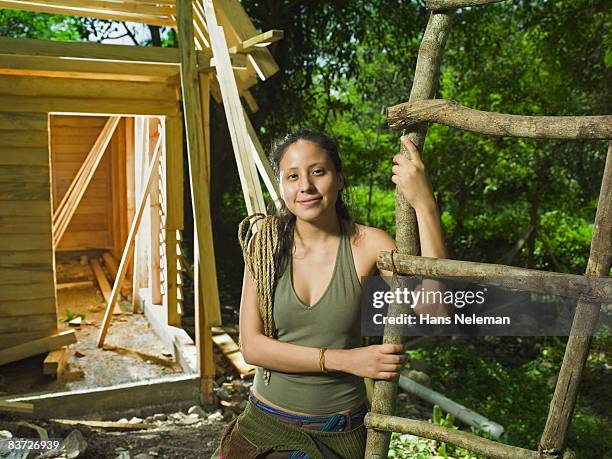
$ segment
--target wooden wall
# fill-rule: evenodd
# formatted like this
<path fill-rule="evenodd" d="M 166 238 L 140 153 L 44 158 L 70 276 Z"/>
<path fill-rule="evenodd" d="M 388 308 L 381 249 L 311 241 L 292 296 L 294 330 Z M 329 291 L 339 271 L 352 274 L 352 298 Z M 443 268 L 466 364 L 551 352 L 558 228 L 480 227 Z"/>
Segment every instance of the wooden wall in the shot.
<path fill-rule="evenodd" d="M 128 226 L 127 215 L 127 189 L 125 120 L 123 119 L 119 124 L 87 189 L 57 249 L 58 251 L 67 250 L 104 249 L 112 252 L 119 259 L 127 237 Z M 82 116 L 54 115 L 50 117 L 51 137 L 50 143 L 51 151 L 53 200 L 54 212 L 96 140 L 108 118 L 99 116 Z"/>
<path fill-rule="evenodd" d="M 55 270 L 51 220 L 53 205 L 57 206 L 108 115 L 147 115 L 180 117 L 179 86 L 176 77 L 163 81 L 113 81 L 102 78 L 88 78 L 56 72 L 44 76 L 0 75 L 0 349 L 51 334 L 57 329 Z M 129 137 L 130 123 L 123 120 L 111 142 L 105 158 L 62 241 L 57 250 L 100 248 L 111 250 L 119 260 L 127 235 L 130 211 L 133 214 L 133 161 L 128 157 L 134 137 Z M 63 115 L 59 113 L 84 113 L 92 116 Z M 175 217 L 172 229 L 182 227 Z M 182 170 L 175 178 L 182 186 Z M 47 126 L 50 115 L 52 127 Z M 132 179 L 126 170 L 131 170 Z"/>
<path fill-rule="evenodd" d="M 50 334 L 57 329 L 54 264 L 51 227 L 51 199 L 47 115 L 24 113 L 0 113 L 0 349 L 8 347 Z"/>

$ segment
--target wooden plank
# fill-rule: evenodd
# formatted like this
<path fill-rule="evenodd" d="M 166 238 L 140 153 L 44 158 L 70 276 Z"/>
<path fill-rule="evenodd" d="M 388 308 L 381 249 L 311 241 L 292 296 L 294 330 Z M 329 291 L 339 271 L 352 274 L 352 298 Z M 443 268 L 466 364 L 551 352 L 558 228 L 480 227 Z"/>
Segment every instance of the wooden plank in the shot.
<path fill-rule="evenodd" d="M 228 334 L 224 333 L 220 334 L 212 335 L 212 340 L 219 349 L 232 365 L 240 374 L 242 376 L 252 376 L 255 372 L 255 367 L 246 363 L 242 354 L 238 346 Z"/>
<path fill-rule="evenodd" d="M 280 209 L 282 205 L 278 181 L 276 179 L 274 172 L 264 149 L 259 140 L 255 130 L 245 110 L 244 113 L 244 117 L 251 148 L 251 154 L 268 192 L 276 208 Z"/>
<path fill-rule="evenodd" d="M 67 250 L 91 250 L 95 249 L 100 250 L 112 250 L 112 242 L 109 237 L 108 231 L 106 229 L 102 231 L 72 232 L 68 231 L 58 248 L 56 250 L 60 251 Z"/>
<path fill-rule="evenodd" d="M 232 46 L 256 36 L 259 34 L 242 6 L 238 0 L 215 0 L 214 5 L 219 17 L 219 21 L 223 27 L 226 35 Z M 266 48 L 254 50 L 248 58 L 260 78 L 264 80 L 276 73 L 279 69 L 271 54 Z"/>
<path fill-rule="evenodd" d="M 162 63 L 178 66 L 180 62 L 178 48 L 149 47 L 83 42 L 57 41 L 53 40 L 19 39 L 0 37 L 0 54 L 71 58 L 89 60 L 94 59 L 99 60 L 120 61 L 133 63 L 150 64 Z M 210 51 L 197 51 L 197 59 L 204 61 L 210 58 Z"/>
<path fill-rule="evenodd" d="M 7 0 L 0 0 L 0 8 L 15 9 L 27 11 L 74 16 L 91 17 L 106 20 L 110 20 L 122 22 L 124 21 L 144 23 L 152 25 L 165 26 L 174 26 L 174 21 L 169 17 L 121 13 L 103 12 L 95 10 L 89 10 L 85 11 L 81 8 L 59 7 L 32 2 L 24 3 L 23 1 Z"/>
<path fill-rule="evenodd" d="M 177 274 L 176 239 L 177 230 L 183 228 L 183 131 L 182 120 L 178 117 L 167 117 L 166 122 L 166 167 L 165 208 L 167 220 L 166 219 L 165 237 L 166 257 L 164 261 L 164 269 L 166 289 L 165 301 L 167 324 L 177 327 L 181 327 L 181 317 L 178 313 L 177 304 L 177 287 L 176 278 Z M 203 75 L 200 80 L 204 79 Z"/>
<path fill-rule="evenodd" d="M 32 0 L 27 3 L 34 3 L 43 5 L 58 6 L 62 6 L 72 8 L 76 8 L 86 13 L 90 10 L 114 12 L 115 13 L 126 13 L 142 15 L 163 16 L 175 15 L 175 8 L 170 5 L 157 5 L 142 3 L 119 2 L 110 0 L 89 0 L 85 1 L 81 0 Z"/>
<path fill-rule="evenodd" d="M 67 290 L 80 289 L 93 287 L 93 281 L 87 280 L 85 281 L 72 282 L 57 284 L 56 289 L 56 291 Z"/>
<path fill-rule="evenodd" d="M 48 183 L 40 182 L 36 183 L 22 182 L 0 182 L 0 201 L 31 201 L 29 200 L 41 201 L 50 199 L 50 192 Z M 0 226 L 0 234 L 8 232 L 13 232 L 14 230 Z M 17 226 L 23 229 L 28 225 L 20 226 L 24 224 L 24 220 L 22 220 L 17 222 Z M 47 220 L 51 221 L 45 217 L 41 219 L 41 223 L 47 224 Z M 30 230 L 25 232 L 40 232 L 40 227 L 34 229 L 34 231 Z"/>
<path fill-rule="evenodd" d="M 16 165 L 14 166 L 4 166 L 0 168 L 0 183 L 4 182 L 15 183 L 15 182 L 26 183 L 44 183 L 49 184 L 50 179 L 49 176 L 49 166 L 36 166 Z M 0 194 L 0 199 L 4 200 L 1 195 Z"/>
<path fill-rule="evenodd" d="M 52 351 L 48 354 L 43 363 L 43 374 L 48 375 L 59 378 L 66 368 L 68 361 L 68 355 L 67 347 L 63 347 Z"/>
<path fill-rule="evenodd" d="M 134 117 L 125 117 L 125 134 L 124 132 L 126 164 L 125 163 L 126 204 L 126 227 L 129 231 L 129 224 L 132 220 L 134 215 L 135 197 L 135 148 Z M 133 262 L 128 266 L 127 278 L 133 278 L 134 264 Z"/>
<path fill-rule="evenodd" d="M 75 114 L 73 115 L 50 115 L 50 124 L 53 130 L 60 127 L 97 128 L 99 130 L 103 127 L 107 120 L 105 116 L 86 116 Z"/>
<path fill-rule="evenodd" d="M 164 83 L 98 80 L 53 78 L 30 76 L 1 75 L 0 80 L 0 93 L 9 96 L 25 96 L 79 98 L 126 99 L 137 97 L 142 100 L 178 100 L 178 87 Z"/>
<path fill-rule="evenodd" d="M 183 120 L 179 117 L 167 117 L 166 120 L 166 204 L 166 225 L 168 228 L 183 229 L 184 216 L 183 189 Z"/>
<path fill-rule="evenodd" d="M 134 239 L 138 229 L 144 210 L 146 203 L 146 198 L 149 193 L 152 183 L 157 177 L 157 170 L 162 150 L 160 146 L 164 137 L 160 136 L 154 150 L 154 155 L 147 173 L 146 183 L 139 198 L 136 214 L 132 223 L 126 244 L 119 267 L 119 271 L 114 283 L 110 299 L 107 305 L 100 332 L 98 338 L 98 347 L 102 347 L 110 324 L 111 316 L 110 311 L 116 303 L 119 297 L 119 291 L 126 274 L 129 260 L 132 256 L 134 245 Z"/>
<path fill-rule="evenodd" d="M 226 42 L 222 31 L 217 25 L 213 7 L 209 2 L 205 2 L 205 11 L 214 58 L 217 62 L 217 78 L 219 82 L 223 99 L 223 104 L 228 124 L 244 197 L 248 213 L 267 213 L 261 187 L 254 162 L 250 153 L 251 147 L 249 142 L 244 113 L 240 100 L 238 91 L 229 62 L 229 58 Z"/>
<path fill-rule="evenodd" d="M 0 334 L 0 349 L 16 346 L 16 345 L 26 343 L 30 341 L 48 336 L 57 332 L 57 330 L 50 331 L 46 330 L 47 331 L 42 331 L 28 332 L 6 333 Z"/>
<path fill-rule="evenodd" d="M 148 82 L 167 82 L 172 79 L 178 78 L 178 66 L 174 64 L 150 64 L 104 61 L 89 59 L 68 59 L 56 57 L 0 54 L 0 75 L 35 76 L 53 78 L 72 78 L 90 80 L 102 80 Z"/>
<path fill-rule="evenodd" d="M 97 429 L 125 431 L 137 430 L 154 429 L 158 427 L 156 424 L 148 423 L 139 423 L 137 424 L 126 422 L 102 421 L 86 420 L 53 419 L 50 419 L 51 422 L 73 426 L 85 426 Z"/>
<path fill-rule="evenodd" d="M 102 256 L 105 265 L 111 274 L 113 279 L 116 279 L 118 272 L 118 262 L 110 252 L 104 252 Z M 129 283 L 128 279 L 124 279 L 121 291 L 123 295 L 127 297 L 131 292 L 131 287 Z"/>
<path fill-rule="evenodd" d="M 24 216 L 28 217 L 31 216 L 44 216 L 50 213 L 51 202 L 47 201 L 17 201 L 7 200 L 5 201 L 1 201 L 0 210 L 0 217 L 13 216 Z M 1 171 L 4 168 L 0 168 Z"/>
<path fill-rule="evenodd" d="M 49 152 L 47 148 L 34 148 L 30 143 L 26 142 L 24 138 L 20 138 L 15 135 L 15 138 L 20 141 L 18 144 L 10 148 L 4 146 L 0 146 L 0 166 L 13 165 L 42 166 L 49 167 Z"/>
<path fill-rule="evenodd" d="M 242 90 L 241 95 L 248 106 L 251 113 L 256 113 L 259 109 L 259 107 L 256 101 L 251 92 L 247 89 L 243 91 Z"/>
<path fill-rule="evenodd" d="M 134 243 L 133 267 L 132 286 L 132 309 L 133 313 L 143 313 L 143 306 L 140 301 L 139 288 L 145 285 L 146 261 L 146 249 L 146 239 L 144 235 L 146 232 L 146 225 L 141 221 Z M 148 161 L 148 156 L 147 149 L 149 148 L 148 135 L 148 124 L 145 117 L 136 117 L 134 121 L 135 156 L 134 165 L 135 169 L 134 180 L 135 200 L 142 192 L 144 176 Z M 134 210 L 131 221 L 133 220 L 136 213 Z"/>
<path fill-rule="evenodd" d="M 52 330 L 57 328 L 57 322 L 56 313 L 50 314 L 37 314 L 21 316 L 0 317 L 0 333 L 6 333 L 29 332 L 43 330 Z"/>
<path fill-rule="evenodd" d="M 11 347 L 0 350 L 0 365 L 27 358 L 36 355 L 51 351 L 76 342 L 76 336 L 74 330 L 69 330 L 54 335 L 38 339 Z"/>
<path fill-rule="evenodd" d="M 40 314 L 56 314 L 56 303 L 54 297 L 51 296 L 47 298 L 41 298 L 33 300 L 12 300 L 0 301 L 0 317 L 7 317 Z"/>
<path fill-rule="evenodd" d="M 30 403 L 20 402 L 15 402 L 3 400 L 0 400 L 0 411 L 5 412 L 29 413 L 32 413 L 34 410 L 34 405 Z"/>
<path fill-rule="evenodd" d="M 41 148 L 46 148 L 48 141 L 46 129 L 45 131 L 6 131 L 0 130 L 0 147 L 18 147 Z"/>
<path fill-rule="evenodd" d="M 103 128 L 73 181 L 71 183 L 68 189 L 53 216 L 54 247 L 58 247 L 63 236 L 91 181 L 111 139 L 120 121 L 120 117 L 110 117 L 108 121 Z"/>
<path fill-rule="evenodd" d="M 18 252 L 12 251 L 0 251 L 0 267 L 15 268 L 20 267 L 25 265 L 30 266 L 50 266 L 53 262 L 53 253 L 49 250 L 37 250 L 33 251 L 22 251 Z"/>
<path fill-rule="evenodd" d="M 207 75 L 201 75 L 199 78 L 199 85 L 202 115 L 203 130 L 204 144 L 205 160 L 207 176 L 211 178 L 211 151 L 210 128 L 210 77 Z M 210 182 L 209 184 L 209 191 L 210 189 Z"/>
<path fill-rule="evenodd" d="M 12 217 L 0 217 L 0 234 L 39 234 L 50 231 L 50 216 L 34 217 L 24 217 L 14 216 Z"/>
<path fill-rule="evenodd" d="M 108 302 L 111 296 L 111 287 L 99 261 L 97 258 L 90 258 L 89 263 L 99 288 L 106 302 Z"/>
<path fill-rule="evenodd" d="M 116 115 L 129 115 L 133 114 L 152 115 L 172 115 L 178 113 L 178 106 L 177 101 L 171 100 L 118 99 L 53 97 L 0 96 L 0 112 L 11 112 L 21 107 L 23 111 L 39 113 L 58 112 L 83 112 L 95 114 Z"/>
<path fill-rule="evenodd" d="M 270 30 L 263 33 L 259 33 L 252 37 L 243 41 L 239 44 L 228 49 L 230 53 L 249 53 L 258 48 L 262 48 L 267 46 L 282 39 L 285 33 L 281 30 Z"/>
<path fill-rule="evenodd" d="M 31 250 L 51 250 L 52 246 L 51 233 L 49 231 L 36 234 L 4 234 L 0 239 L 0 250 L 14 250 L 18 251 Z M 39 230 L 44 231 L 44 227 Z"/>
<path fill-rule="evenodd" d="M 159 198 L 159 188 L 158 184 L 160 176 L 159 171 L 160 167 L 165 155 L 165 142 L 160 146 L 161 152 L 160 161 L 156 164 L 157 169 L 155 172 L 156 177 L 154 178 L 149 191 L 149 238 L 150 242 L 149 259 L 149 284 L 152 304 L 162 304 L 161 285 L 160 244 L 161 219 L 160 215 L 161 209 L 161 204 Z M 155 151 L 154 146 L 155 142 L 160 136 L 164 137 L 163 127 L 160 126 L 160 120 L 155 118 L 150 118 L 149 121 L 150 150 L 153 155 Z"/>
<path fill-rule="evenodd" d="M 117 221 L 118 226 L 117 237 L 114 243 L 115 250 L 114 254 L 119 257 L 128 235 L 129 227 L 128 211 L 127 196 L 127 173 L 126 168 L 127 166 L 125 130 L 125 118 L 123 118 L 115 135 L 115 145 L 116 153 L 113 157 L 113 170 L 117 171 L 113 178 L 112 188 L 114 207 L 118 210 Z"/>
<path fill-rule="evenodd" d="M 27 131 L 32 130 L 46 130 L 47 126 L 47 115 L 23 113 L 19 112 L 20 113 L 6 113 L 0 114 L 0 130 L 9 130 L 13 131 L 18 130 L 23 130 Z"/>
<path fill-rule="evenodd" d="M 54 274 L 51 266 L 46 267 L 33 267 L 11 268 L 0 268 L 0 286 L 20 284 L 43 283 L 51 282 Z"/>
<path fill-rule="evenodd" d="M 39 283 L 20 284 L 3 286 L 0 290 L 0 301 L 24 300 L 39 299 L 44 299 L 55 295 L 55 289 L 52 275 L 48 281 Z"/>
<path fill-rule="evenodd" d="M 77 144 L 82 144 L 83 142 L 87 142 L 98 137 L 105 123 L 100 126 L 95 126 L 89 127 L 81 125 L 73 126 L 61 126 L 53 125 L 53 132 L 60 138 L 56 140 L 56 145 Z M 78 127 L 78 130 L 73 128 Z"/>
<path fill-rule="evenodd" d="M 221 321 L 212 233 L 212 224 L 210 218 L 210 205 L 209 188 L 210 178 L 206 172 L 201 101 L 199 93 L 198 78 L 195 68 L 195 57 L 193 53 L 193 27 L 191 2 L 184 0 L 177 0 L 179 41 L 181 56 L 181 71 L 185 124 L 187 132 L 187 143 L 189 159 L 190 179 L 192 186 L 192 206 L 194 213 L 194 224 L 197 243 L 201 261 L 207 268 L 200 270 L 200 279 L 207 319 L 209 325 L 220 325 Z"/>

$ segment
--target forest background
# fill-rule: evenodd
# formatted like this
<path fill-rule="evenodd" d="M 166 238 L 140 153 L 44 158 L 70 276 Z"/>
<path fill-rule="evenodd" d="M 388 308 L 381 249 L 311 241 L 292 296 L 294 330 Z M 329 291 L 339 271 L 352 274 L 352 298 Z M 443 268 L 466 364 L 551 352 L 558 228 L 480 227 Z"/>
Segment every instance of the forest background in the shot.
<path fill-rule="evenodd" d="M 245 0 L 241 2 L 259 30 L 283 29 L 284 39 L 269 47 L 282 71 L 253 89 L 260 110 L 250 116 L 265 147 L 301 126 L 324 130 L 338 139 L 350 185 L 350 207 L 355 220 L 395 232 L 394 187 L 390 180 L 391 159 L 399 148 L 399 136 L 386 127 L 385 108 L 408 100 L 420 41 L 429 15 L 422 0 L 409 2 L 400 0 L 344 1 Z M 546 141 L 485 137 L 432 124 L 422 153 L 439 204 L 450 258 L 499 263 L 567 273 L 584 274 L 607 147 L 603 141 Z M 448 98 L 474 109 L 533 115 L 595 115 L 612 113 L 612 16 L 609 2 L 602 0 L 523 0 L 458 11 L 446 46 L 437 98 Z M 504 425 L 509 443 L 535 449 L 544 424 L 566 341 L 563 337 L 436 339 L 409 350 L 410 358 L 429 362 L 432 387 Z M 222 107 L 212 102 L 212 210 L 220 293 L 228 321 L 236 318 L 242 278 L 240 250 L 235 237 L 237 225 L 246 213 Z M 177 46 L 175 34 L 170 29 L 0 9 L 0 36 L 64 40 L 125 41 L 144 46 Z M 594 339 L 568 443 L 580 457 L 605 458 L 612 450 L 610 336 L 605 334 Z M 467 452 L 405 437 L 394 437 L 392 454 L 425 457 L 434 454 L 470 457 Z M 185 250 L 189 253 L 193 222 L 187 221 Z"/>

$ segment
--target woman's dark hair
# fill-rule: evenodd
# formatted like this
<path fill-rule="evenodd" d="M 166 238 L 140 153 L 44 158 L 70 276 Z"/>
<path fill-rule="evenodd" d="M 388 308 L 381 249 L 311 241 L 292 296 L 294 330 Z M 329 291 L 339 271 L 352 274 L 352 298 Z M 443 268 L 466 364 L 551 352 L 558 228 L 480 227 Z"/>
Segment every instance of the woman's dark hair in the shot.
<path fill-rule="evenodd" d="M 341 223 L 352 233 L 355 226 L 343 196 L 346 192 L 347 182 L 342 169 L 342 164 L 339 154 L 338 142 L 333 138 L 322 132 L 306 129 L 302 129 L 284 137 L 275 143 L 270 159 L 278 180 L 280 176 L 279 165 L 288 147 L 301 140 L 309 141 L 315 143 L 327 153 L 334 166 L 335 172 L 343 178 L 345 185 L 338 193 L 335 208 Z M 294 236 L 294 229 L 296 221 L 295 215 L 290 212 L 281 199 L 281 208 L 276 212 L 279 219 L 278 228 L 279 245 L 274 257 L 274 261 L 277 280 L 282 274 L 291 258 Z"/>

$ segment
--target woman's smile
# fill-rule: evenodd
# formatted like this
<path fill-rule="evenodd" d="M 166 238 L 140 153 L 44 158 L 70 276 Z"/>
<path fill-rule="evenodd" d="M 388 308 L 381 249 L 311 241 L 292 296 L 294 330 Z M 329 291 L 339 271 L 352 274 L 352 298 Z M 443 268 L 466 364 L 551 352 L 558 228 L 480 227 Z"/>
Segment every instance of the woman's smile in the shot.
<path fill-rule="evenodd" d="M 317 198 L 311 198 L 299 200 L 298 203 L 304 207 L 312 207 L 319 204 L 323 198 L 319 197 L 315 197 Z"/>

